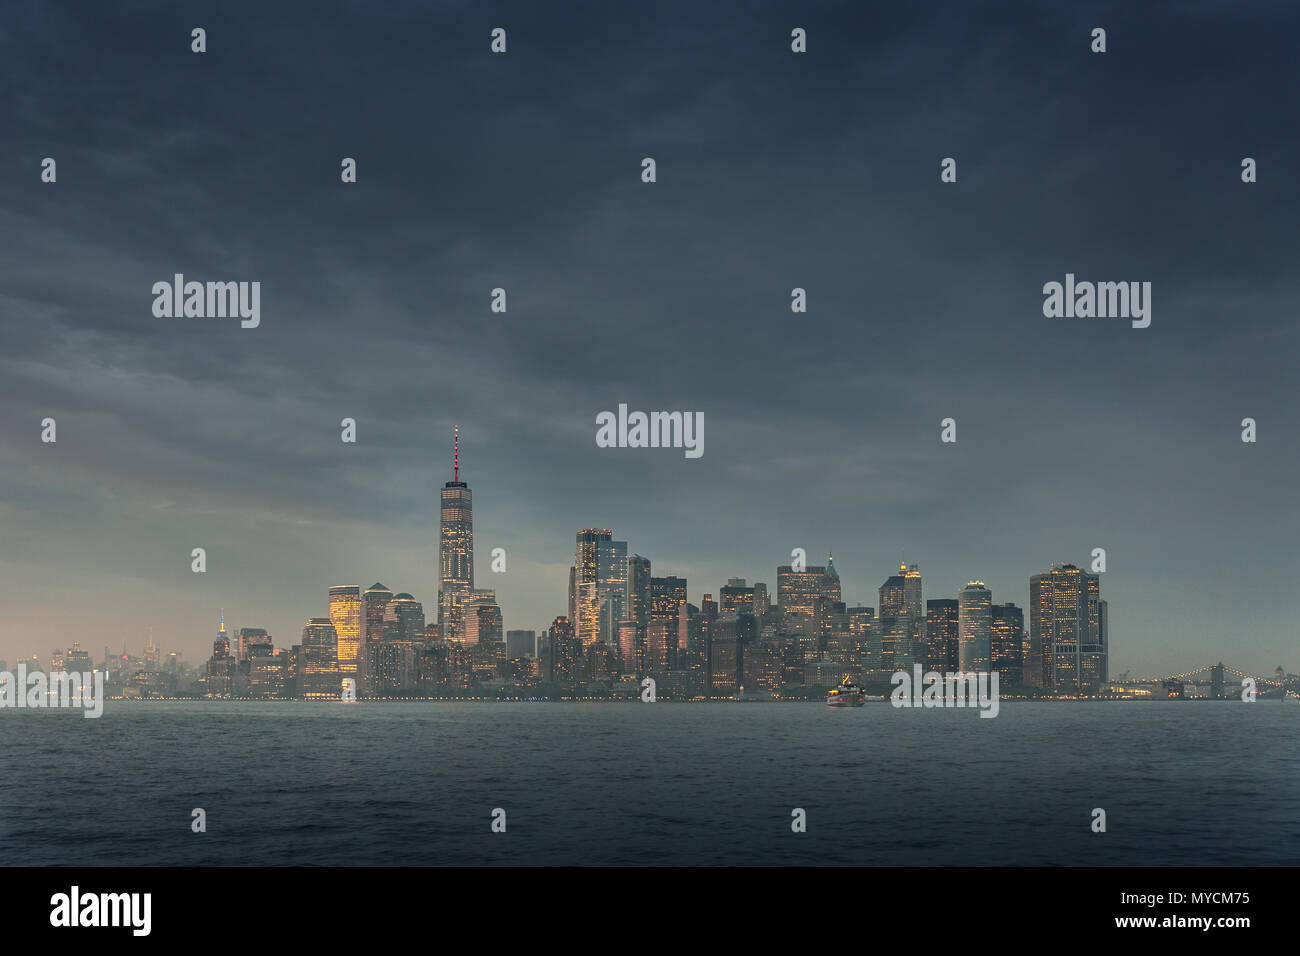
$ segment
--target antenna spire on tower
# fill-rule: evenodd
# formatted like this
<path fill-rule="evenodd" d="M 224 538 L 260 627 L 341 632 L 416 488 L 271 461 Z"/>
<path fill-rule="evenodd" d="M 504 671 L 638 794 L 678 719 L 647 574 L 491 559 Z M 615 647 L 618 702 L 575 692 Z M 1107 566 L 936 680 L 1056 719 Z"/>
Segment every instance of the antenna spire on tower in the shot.
<path fill-rule="evenodd" d="M 453 481 L 458 483 L 458 460 L 459 438 L 459 432 L 458 425 L 455 425 L 454 461 L 454 476 Z"/>

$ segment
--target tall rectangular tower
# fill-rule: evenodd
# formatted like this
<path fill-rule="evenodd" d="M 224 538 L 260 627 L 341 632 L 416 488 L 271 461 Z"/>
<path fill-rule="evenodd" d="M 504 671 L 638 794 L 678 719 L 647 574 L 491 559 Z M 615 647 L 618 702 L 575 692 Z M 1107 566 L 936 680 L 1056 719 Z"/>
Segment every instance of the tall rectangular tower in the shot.
<path fill-rule="evenodd" d="M 1030 643 L 1032 648 L 1041 649 L 1043 687 L 1069 693 L 1077 693 L 1105 680 L 1106 657 L 1104 620 L 1105 610 L 1099 592 L 1099 575 L 1082 570 L 1073 564 L 1055 564 L 1049 572 L 1031 576 Z"/>
<path fill-rule="evenodd" d="M 441 495 L 440 552 L 438 602 L 438 618 L 440 637 L 445 640 L 464 641 L 464 605 L 474 587 L 472 494 L 467 484 L 459 479 L 459 434 L 456 425 L 453 466 L 453 480 L 445 483 Z"/>
<path fill-rule="evenodd" d="M 358 672 L 358 661 L 362 638 L 362 615 L 361 588 L 355 584 L 329 587 L 329 619 L 336 632 L 336 661 L 339 674 L 343 676 L 355 676 Z"/>
<path fill-rule="evenodd" d="M 591 528 L 577 531 L 573 590 L 575 606 L 574 632 L 583 646 L 588 647 L 601 640 L 600 621 L 600 581 L 601 551 L 612 546 L 612 530 Z"/>

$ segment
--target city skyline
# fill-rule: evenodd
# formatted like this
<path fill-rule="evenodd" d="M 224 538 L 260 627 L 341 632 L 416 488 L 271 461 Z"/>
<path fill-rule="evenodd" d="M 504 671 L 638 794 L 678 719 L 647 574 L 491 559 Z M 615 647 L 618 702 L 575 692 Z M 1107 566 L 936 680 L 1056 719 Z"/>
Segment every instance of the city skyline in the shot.
<path fill-rule="evenodd" d="M 768 583 L 797 546 L 816 564 L 833 552 L 848 600 L 870 604 L 883 574 L 903 560 L 925 569 L 928 597 L 952 597 L 972 579 L 1028 610 L 1030 575 L 1105 548 L 1116 669 L 1149 672 L 1225 657 L 1259 673 L 1286 664 L 1296 635 L 1286 602 L 1296 565 L 1300 345 L 1292 327 L 1296 130 L 1287 122 L 1293 14 L 1281 8 L 1106 11 L 1111 50 L 1089 51 L 1094 12 L 1072 6 L 901 9 L 779 10 L 592 8 L 569 22 L 523 3 L 496 9 L 512 36 L 508 54 L 489 53 L 486 19 L 395 3 L 383 18 L 324 1 L 308 39 L 291 11 L 236 3 L 206 12 L 209 50 L 192 54 L 187 21 L 118 7 L 85 15 L 20 5 L 0 37 L 0 72 L 13 90 L 0 198 L 7 346 L 0 358 L 0 657 L 154 640 L 202 659 L 218 607 L 285 640 L 328 611 L 319 588 L 380 581 L 415 595 L 433 620 L 446 435 L 472 436 L 461 463 L 476 493 L 476 586 L 494 588 L 507 628 L 539 628 L 562 612 L 574 531 L 601 527 L 690 584 L 693 604 L 734 576 Z M 1150 282 L 1151 324 L 1044 316 L 1042 288 L 1069 276 Z M 598 447 L 597 416 L 625 404 L 632 409 L 684 409 L 708 419 L 706 451 Z M 155 315 L 153 285 L 174 276 L 260 283 L 260 322 Z M 790 52 L 793 26 L 808 28 L 808 53 Z M 484 559 L 504 547 L 509 571 L 493 575 Z M 357 158 L 357 182 L 339 182 L 341 158 Z M 45 156 L 58 158 L 58 182 L 40 181 Z M 45 418 L 58 420 L 57 444 L 40 441 Z M 1258 421 L 1258 442 L 1240 441 L 1245 417 Z M 1245 156 L 1258 160 L 1258 181 L 1240 179 Z M 956 157 L 957 181 L 940 180 L 943 158 Z M 655 183 L 640 181 L 644 157 L 658 161 Z M 806 290 L 807 313 L 790 312 L 794 288 Z M 340 442 L 342 420 L 356 421 L 356 444 Z M 191 572 L 191 550 L 202 547 L 208 570 Z M 939 439 L 946 418 L 956 419 L 956 443 Z"/>
<path fill-rule="evenodd" d="M 801 548 L 792 554 L 795 564 L 776 567 L 776 603 L 770 604 L 768 583 L 733 577 L 692 605 L 685 578 L 652 575 L 650 558 L 634 553 L 608 529 L 579 529 L 569 579 L 568 616 L 557 616 L 549 629 L 506 629 L 494 589 L 474 589 L 474 539 L 471 488 L 460 476 L 460 431 L 454 427 L 451 479 L 443 485 L 438 550 L 437 620 L 426 628 L 422 602 L 383 586 L 331 585 L 328 617 L 308 619 L 299 645 L 274 649 L 277 659 L 248 654 L 250 640 L 271 655 L 275 641 L 264 628 L 241 628 L 232 649 L 222 608 L 218 636 L 206 666 L 206 695 L 226 697 L 249 685 L 249 667 L 260 668 L 263 689 L 288 683 L 306 697 L 331 697 L 340 679 L 366 694 L 408 693 L 436 680 L 443 688 L 512 676 L 507 648 L 529 637 L 536 671 L 513 678 L 548 683 L 574 666 L 573 657 L 603 646 L 612 662 L 607 675 L 694 671 L 706 695 L 714 693 L 714 646 L 719 634 L 732 690 L 743 687 L 742 646 L 768 656 L 765 689 L 820 683 L 838 667 L 862 674 L 888 672 L 916 663 L 943 671 L 1002 671 L 1005 680 L 1060 692 L 1101 687 L 1111 676 L 1108 602 L 1100 598 L 1100 576 L 1061 562 L 1030 578 L 1030 628 L 1025 628 L 1024 609 L 1009 601 L 993 606 L 990 592 L 981 581 L 970 581 L 957 598 L 925 600 L 920 566 L 905 562 L 880 586 L 875 607 L 845 601 L 832 554 L 824 566 L 809 565 Z M 494 655 L 429 653 L 446 645 L 498 649 Z M 151 629 L 143 666 L 146 674 L 159 663 Z M 584 661 L 590 682 L 604 679 L 601 663 Z M 492 570 L 505 573 L 505 552 L 493 549 Z M 557 668 L 557 632 L 575 638 L 574 646 L 561 649 Z M 57 672 L 61 657 L 75 652 L 54 649 L 50 667 Z M 752 660 L 745 673 L 757 679 Z M 688 688 L 675 679 L 677 693 Z M 132 660 L 124 647 L 121 662 Z"/>
<path fill-rule="evenodd" d="M 496 589 L 475 590 L 472 500 L 472 489 L 460 477 L 461 463 L 460 432 L 458 424 L 454 429 L 451 479 L 443 485 L 441 516 L 434 566 L 438 568 L 436 595 L 432 602 L 414 599 L 431 608 L 436 616 L 430 620 L 445 629 L 440 639 L 465 642 L 464 607 L 445 618 L 444 597 L 454 606 L 476 594 L 491 595 L 492 604 L 496 602 Z M 575 611 L 584 618 L 591 615 L 591 625 L 575 624 L 577 636 L 586 645 L 596 640 L 617 645 L 617 621 L 605 621 L 604 601 L 609 597 L 602 592 L 598 601 L 596 574 L 599 553 L 602 579 L 607 572 L 603 566 L 606 546 L 621 549 L 624 586 L 629 579 L 626 559 L 653 560 L 628 549 L 627 541 L 612 541 L 614 532 L 609 528 L 578 530 L 579 549 L 572 571 L 580 560 L 590 567 L 576 580 L 570 575 L 570 607 L 564 615 L 576 623 Z M 363 595 L 384 586 L 378 582 L 369 589 L 349 584 L 327 586 L 326 616 L 311 613 L 306 619 L 308 629 L 322 621 L 336 628 L 339 675 L 357 675 L 357 657 L 365 648 L 367 610 Z M 982 581 L 974 579 L 949 593 L 924 590 L 919 564 L 902 559 L 896 572 L 877 587 L 879 602 L 869 605 L 844 594 L 845 605 L 873 607 L 878 621 L 887 610 L 896 611 L 906 609 L 924 619 L 927 611 L 921 605 L 949 602 L 959 608 L 962 596 L 969 588 L 987 588 Z M 687 602 L 699 608 L 707 595 L 720 602 L 728 585 L 749 582 L 750 591 L 759 584 L 772 592 L 774 606 L 779 605 L 778 580 L 791 569 L 788 564 L 772 568 L 771 581 L 731 574 L 717 575 L 720 584 L 696 583 L 672 570 L 654 574 L 653 580 L 668 577 L 687 582 Z M 992 601 L 991 595 L 985 598 L 985 618 L 1000 605 L 1014 605 L 1019 612 L 1037 612 L 1039 601 L 1037 593 L 1039 579 L 1051 579 L 1062 566 L 1079 570 L 1071 561 L 1052 561 L 1047 568 L 1029 574 L 1024 599 Z M 986 634 L 983 650 L 972 655 L 967 668 L 966 643 L 959 625 L 957 638 L 962 669 L 986 669 L 992 665 L 993 658 Z M 502 642 L 505 630 L 526 630 L 541 634 L 555 615 L 545 613 L 540 620 L 520 622 L 504 616 Z M 838 568 L 830 552 L 825 567 L 807 563 L 807 571 L 819 573 L 828 570 L 838 580 Z M 248 624 L 239 628 L 240 632 L 249 629 L 274 635 L 276 630 Z M 34 647 L 29 654 L 15 654 L 13 660 L 28 660 L 43 653 Z M 584 611 L 584 602 L 573 603 L 586 586 L 591 592 Z M 1083 577 L 1096 583 L 1106 574 L 1083 571 Z M 220 632 L 226 632 L 226 607 L 220 606 Z M 154 647 L 154 626 L 148 628 L 148 646 Z M 1115 668 L 1112 660 L 1111 675 L 1135 669 L 1129 667 Z M 185 658 L 192 664 L 202 660 L 202 652 Z M 495 580 L 507 580 L 507 573 L 490 575 Z M 52 653 L 60 654 L 63 645 L 56 645 Z M 398 593 L 398 597 L 411 598 L 413 593 Z M 1027 634 L 1030 624 L 1026 617 L 1023 626 Z M 1187 663 L 1170 659 L 1168 665 Z M 1255 669 L 1263 674 L 1267 669 L 1256 665 Z M 268 616 L 284 616 L 277 610 Z M 181 644 L 168 650 L 184 650 Z M 194 639 L 206 644 L 208 637 Z M 1110 646 L 1104 648 L 1109 659 Z"/>

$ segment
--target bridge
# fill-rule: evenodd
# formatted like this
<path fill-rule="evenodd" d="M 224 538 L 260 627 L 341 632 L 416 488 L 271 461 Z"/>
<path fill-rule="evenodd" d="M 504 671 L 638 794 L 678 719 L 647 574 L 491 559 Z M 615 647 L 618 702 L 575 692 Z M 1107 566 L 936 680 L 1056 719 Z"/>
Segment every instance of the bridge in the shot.
<path fill-rule="evenodd" d="M 1282 696 L 1288 693 L 1300 693 L 1300 675 L 1289 674 L 1279 665 L 1271 676 L 1254 675 L 1222 662 L 1190 669 L 1181 673 L 1152 677 L 1142 677 L 1130 678 L 1126 671 L 1110 684 L 1144 684 L 1157 686 L 1180 685 L 1192 692 L 1187 696 L 1209 696 L 1209 693 L 1196 693 L 1214 688 L 1216 681 L 1215 671 L 1221 669 L 1222 690 L 1226 695 L 1237 696 L 1245 679 L 1252 679 L 1259 695 Z"/>

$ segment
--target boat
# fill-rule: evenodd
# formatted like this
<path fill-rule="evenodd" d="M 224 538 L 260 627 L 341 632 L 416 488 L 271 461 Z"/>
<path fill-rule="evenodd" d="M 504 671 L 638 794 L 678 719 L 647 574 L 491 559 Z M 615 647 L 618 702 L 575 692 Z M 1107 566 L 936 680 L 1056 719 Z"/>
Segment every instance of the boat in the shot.
<path fill-rule="evenodd" d="M 839 686 L 831 690 L 827 697 L 827 705 L 833 707 L 860 707 L 864 705 L 866 697 L 862 689 L 849 677 L 845 677 Z"/>

